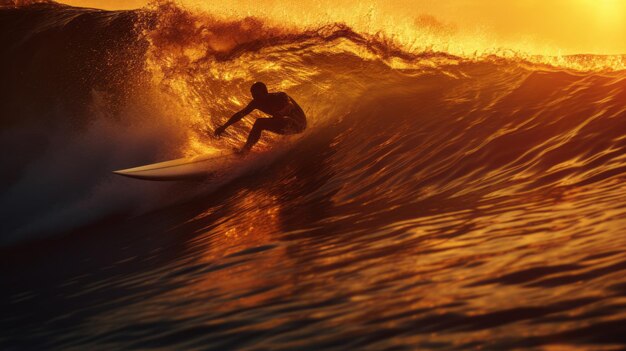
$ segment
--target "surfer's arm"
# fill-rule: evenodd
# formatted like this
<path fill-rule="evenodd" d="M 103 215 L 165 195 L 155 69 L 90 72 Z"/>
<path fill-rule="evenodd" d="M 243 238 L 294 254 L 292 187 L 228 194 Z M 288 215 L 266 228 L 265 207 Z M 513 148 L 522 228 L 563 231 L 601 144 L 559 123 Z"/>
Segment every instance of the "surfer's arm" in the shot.
<path fill-rule="evenodd" d="M 244 108 L 236 113 L 223 125 L 218 127 L 215 131 L 215 135 L 218 136 L 223 133 L 225 129 L 231 125 L 236 123 L 256 108 L 254 102 L 255 101 L 252 101 Z"/>
<path fill-rule="evenodd" d="M 231 125 L 238 122 L 239 121 L 244 117 L 250 113 L 255 109 L 254 102 L 255 101 L 251 102 L 243 109 L 234 114 L 224 125 L 224 129 Z"/>

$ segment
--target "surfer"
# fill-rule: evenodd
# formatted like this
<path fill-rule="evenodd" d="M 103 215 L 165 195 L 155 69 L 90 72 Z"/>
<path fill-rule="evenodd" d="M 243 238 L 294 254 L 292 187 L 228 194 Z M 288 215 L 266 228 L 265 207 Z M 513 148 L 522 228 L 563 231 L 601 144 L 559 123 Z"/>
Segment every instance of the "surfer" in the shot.
<path fill-rule="evenodd" d="M 223 125 L 216 128 L 214 134 L 218 137 L 225 131 L 227 127 L 237 122 L 254 110 L 257 109 L 271 116 L 270 118 L 257 118 L 249 134 L 246 142 L 240 152 L 246 154 L 257 143 L 263 131 L 267 131 L 281 135 L 296 134 L 300 133 L 306 129 L 307 123 L 305 114 L 300 106 L 289 96 L 283 92 L 269 93 L 266 85 L 261 82 L 257 82 L 252 85 L 250 90 L 253 100 L 244 108 L 235 114 Z"/>

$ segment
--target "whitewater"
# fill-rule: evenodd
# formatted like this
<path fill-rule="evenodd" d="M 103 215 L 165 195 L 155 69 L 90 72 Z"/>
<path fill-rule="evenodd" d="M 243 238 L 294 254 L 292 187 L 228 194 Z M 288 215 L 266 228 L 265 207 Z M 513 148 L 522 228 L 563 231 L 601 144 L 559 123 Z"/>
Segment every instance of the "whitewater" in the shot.
<path fill-rule="evenodd" d="M 0 7 L 0 148 L 0 258 L 1 293 L 0 344 L 1 349 L 214 349 L 339 349 L 405 350 L 424 349 L 622 349 L 626 344 L 626 253 L 626 185 L 626 74 L 623 56 L 605 57 L 586 55 L 556 58 L 516 55 L 461 56 L 433 50 L 407 50 L 384 36 L 361 33 L 341 22 L 314 28 L 280 27 L 255 17 L 227 20 L 166 2 L 152 8 L 129 11 L 107 11 L 50 4 Z M 273 91 L 286 91 L 306 112 L 310 128 L 298 139 L 264 135 L 249 168 L 205 182 L 148 182 L 116 176 L 111 171 L 171 159 L 219 153 L 242 145 L 258 113 L 231 127 L 222 139 L 212 138 L 212 130 L 249 101 L 249 86 L 261 80 Z"/>

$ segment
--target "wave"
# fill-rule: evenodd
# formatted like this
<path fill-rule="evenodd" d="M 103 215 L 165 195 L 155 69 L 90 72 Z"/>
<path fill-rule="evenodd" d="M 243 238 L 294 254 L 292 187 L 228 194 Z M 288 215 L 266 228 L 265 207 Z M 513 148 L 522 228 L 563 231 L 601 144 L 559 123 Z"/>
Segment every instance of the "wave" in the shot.
<path fill-rule="evenodd" d="M 109 11 L 73 8 L 52 3 L 0 8 L 0 75 L 5 77 L 0 89 L 2 111 L 0 147 L 11 152 L 2 154 L 0 201 L 3 217 L 1 243 L 14 243 L 68 231 L 95 221 L 149 210 L 162 205 L 181 189 L 174 185 L 135 183 L 113 177 L 109 171 L 151 162 L 231 148 L 243 143 L 253 119 L 248 119 L 233 127 L 229 137 L 215 141 L 206 134 L 244 104 L 251 81 L 265 81 L 271 89 L 286 91 L 303 106 L 312 123 L 310 130 L 293 150 L 280 158 L 286 163 L 303 157 L 323 162 L 331 182 L 345 184 L 332 197 L 337 203 L 378 202 L 391 206 L 436 198 L 447 199 L 524 196 L 568 188 L 621 181 L 626 171 L 625 157 L 626 136 L 626 73 L 619 70 L 625 58 L 584 55 L 550 58 L 507 53 L 464 57 L 430 50 L 408 51 L 385 36 L 359 33 L 344 24 L 335 23 L 312 29 L 280 27 L 255 17 L 228 21 L 205 13 L 192 12 L 166 1 L 153 8 L 130 11 Z M 265 135 L 258 148 L 269 149 L 278 138 Z"/>

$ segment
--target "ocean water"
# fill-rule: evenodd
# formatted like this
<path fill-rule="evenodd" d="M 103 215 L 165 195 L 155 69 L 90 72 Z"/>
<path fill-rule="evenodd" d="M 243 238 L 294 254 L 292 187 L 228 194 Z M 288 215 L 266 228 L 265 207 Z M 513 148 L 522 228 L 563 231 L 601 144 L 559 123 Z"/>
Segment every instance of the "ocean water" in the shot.
<path fill-rule="evenodd" d="M 409 52 L 338 23 L 307 30 L 277 28 L 254 18 L 228 21 L 189 11 L 170 3 L 148 9 L 112 12 L 48 4 L 0 8 L 1 88 L 0 172 L 1 280 L 0 348 L 4 350 L 99 350 L 122 349 L 292 350 L 541 349 L 623 349 L 626 344 L 626 132 L 626 72 L 612 67 L 585 69 L 539 63 L 529 59 L 490 56 L 466 58 L 439 52 Z M 242 145 L 257 114 L 232 127 L 223 139 L 210 138 L 210 131 L 247 102 L 250 83 L 258 80 L 295 98 L 308 115 L 310 128 L 297 139 L 265 135 L 250 160 L 252 167 L 233 176 L 220 175 L 202 182 L 148 182 L 115 176 L 110 171 L 174 158 L 215 152 Z M 580 55 L 567 62 L 594 62 L 603 58 Z"/>

